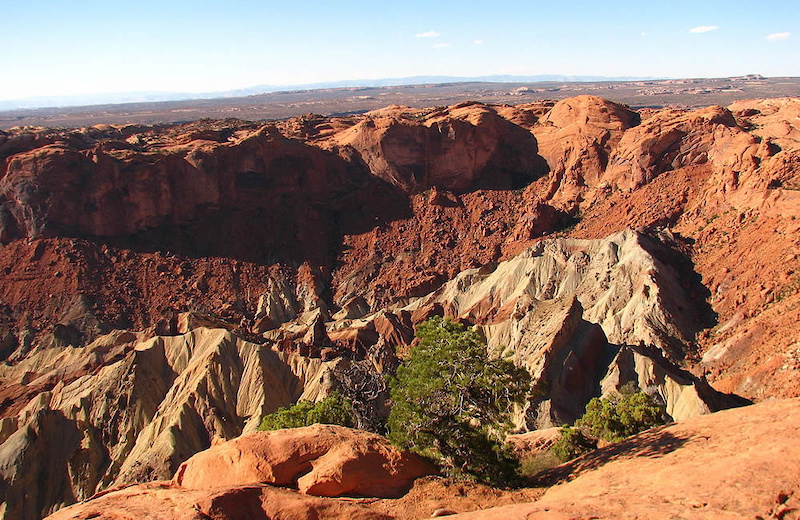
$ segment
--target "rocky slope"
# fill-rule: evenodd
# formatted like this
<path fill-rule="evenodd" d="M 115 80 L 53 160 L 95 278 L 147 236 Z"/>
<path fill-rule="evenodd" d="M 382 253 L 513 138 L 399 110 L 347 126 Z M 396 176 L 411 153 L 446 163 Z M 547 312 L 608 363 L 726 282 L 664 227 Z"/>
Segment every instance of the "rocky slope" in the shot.
<path fill-rule="evenodd" d="M 412 345 L 414 325 L 432 314 L 446 315 L 481 326 L 494 355 L 508 357 L 529 370 L 537 390 L 516 421 L 521 430 L 574 422 L 593 396 L 611 393 L 629 383 L 660 397 L 670 417 L 678 420 L 740 404 L 743 400 L 714 391 L 705 381 L 680 368 L 666 357 L 701 326 L 696 317 L 682 311 L 681 304 L 689 300 L 674 270 L 656 260 L 643 245 L 653 246 L 646 237 L 629 230 L 601 240 L 552 239 L 540 242 L 513 258 L 492 267 L 467 270 L 434 292 L 404 307 L 358 316 L 366 306 L 354 303 L 328 319 L 319 308 L 262 333 L 259 344 L 242 340 L 223 328 L 210 329 L 191 315 L 180 315 L 179 328 L 192 328 L 181 335 L 146 338 L 146 334 L 116 333 L 101 337 L 85 348 L 35 348 L 21 361 L 5 368 L 4 377 L 17 385 L 20 402 L 29 401 L 16 415 L 2 419 L 8 447 L 0 461 L 7 466 L 5 500 L 15 505 L 28 490 L 31 479 L 44 479 L 49 489 L 63 490 L 39 501 L 47 507 L 87 497 L 110 486 L 169 478 L 190 455 L 255 428 L 263 415 L 301 399 L 316 401 L 336 389 L 355 400 L 366 418 L 382 413 L 386 394 L 383 376 L 399 364 L 398 353 Z M 278 317 L 272 305 L 283 301 L 273 294 L 263 298 L 260 307 L 265 316 Z M 67 443 L 61 439 L 64 429 L 75 433 Z"/>
<path fill-rule="evenodd" d="M 800 444 L 795 433 L 800 401 L 793 399 L 772 401 L 744 408 L 698 417 L 670 426 L 647 431 L 616 445 L 612 445 L 551 471 L 549 478 L 556 480 L 567 475 L 577 478 L 552 487 L 536 503 L 508 506 L 451 517 L 457 519 L 490 519 L 525 518 L 529 519 L 606 518 L 632 519 L 663 518 L 718 519 L 769 518 L 800 519 L 800 505 L 797 497 L 800 481 L 796 468 L 799 462 Z"/>
<path fill-rule="evenodd" d="M 536 392 L 516 420 L 521 431 L 568 422 L 579 416 L 588 400 L 632 382 L 663 400 L 672 419 L 682 420 L 744 402 L 799 395 L 800 350 L 793 330 L 800 303 L 800 237 L 799 100 L 793 99 L 742 101 L 727 108 L 635 110 L 594 97 L 502 107 L 473 103 L 430 109 L 389 108 L 357 116 L 330 118 L 312 115 L 264 125 L 229 120 L 160 127 L 105 126 L 74 130 L 22 128 L 0 133 L 0 370 L 0 498 L 7 518 L 34 518 L 114 485 L 168 478 L 194 453 L 253 429 L 262 415 L 302 398 L 319 400 L 335 388 L 355 398 L 363 421 L 386 411 L 384 378 L 413 347 L 414 326 L 434 313 L 479 326 L 494 355 L 510 357 L 533 374 Z"/>
<path fill-rule="evenodd" d="M 541 483 L 558 483 L 536 501 L 485 509 L 498 498 L 485 496 L 485 502 L 470 501 L 463 485 L 460 496 L 442 485 L 437 491 L 451 491 L 448 495 L 420 501 L 429 506 L 409 517 L 410 505 L 401 500 L 351 499 L 323 499 L 271 486 L 263 481 L 292 486 L 280 480 L 300 467 L 296 462 L 285 464 L 269 451 L 261 452 L 256 437 L 248 436 L 197 455 L 181 470 L 174 481 L 142 484 L 105 493 L 86 502 L 61 510 L 49 519 L 95 518 L 114 519 L 144 516 L 151 518 L 298 518 L 422 518 L 482 509 L 473 513 L 457 514 L 452 518 L 525 518 L 529 519 L 606 518 L 640 519 L 673 517 L 686 518 L 779 518 L 788 520 L 800 518 L 797 495 L 800 483 L 796 469 L 800 450 L 795 432 L 800 402 L 796 399 L 774 401 L 697 417 L 672 425 L 650 430 L 539 475 Z M 300 487 L 312 481 L 330 482 L 339 490 L 346 489 L 347 479 L 330 468 L 345 469 L 340 456 L 329 455 L 322 465 L 312 460 L 313 469 L 299 479 Z M 308 432 L 284 430 L 268 434 L 269 442 L 309 448 L 308 457 L 314 457 L 315 444 L 307 445 Z M 381 474 L 387 469 L 368 456 L 358 464 L 356 469 Z M 364 446 L 365 435 L 338 429 L 336 435 L 347 437 L 346 446 Z M 218 478 L 207 478 L 208 467 L 216 470 Z M 379 455 L 368 447 L 363 454 Z M 250 462 L 239 468 L 231 464 Z M 314 494 L 312 485 L 305 493 Z"/>

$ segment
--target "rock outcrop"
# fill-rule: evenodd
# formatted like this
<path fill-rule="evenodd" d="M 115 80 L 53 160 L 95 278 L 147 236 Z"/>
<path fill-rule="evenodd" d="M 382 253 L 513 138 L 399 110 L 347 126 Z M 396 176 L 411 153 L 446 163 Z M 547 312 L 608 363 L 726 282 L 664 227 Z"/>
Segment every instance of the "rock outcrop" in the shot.
<path fill-rule="evenodd" d="M 585 517 L 634 519 L 673 516 L 684 518 L 797 518 L 800 481 L 795 470 L 800 452 L 795 431 L 800 402 L 793 400 L 777 400 L 693 418 L 679 423 L 649 430 L 538 475 L 540 483 L 558 483 L 536 501 L 486 509 L 477 504 L 464 503 L 471 509 L 482 509 L 473 513 L 456 514 L 452 518 L 581 518 Z M 309 496 L 263 484 L 198 488 L 187 488 L 170 482 L 153 482 L 110 491 L 85 502 L 57 511 L 50 519 L 95 518 L 117 519 L 137 516 L 197 519 L 204 518 L 356 518 L 373 519 L 408 518 L 399 509 L 373 500 L 362 502 Z M 463 511 L 457 502 L 452 502 L 447 515 Z"/>
<path fill-rule="evenodd" d="M 564 518 L 637 519 L 675 517 L 692 519 L 731 518 L 798 518 L 800 479 L 796 468 L 800 462 L 800 442 L 795 434 L 800 408 L 800 401 L 793 399 L 765 403 L 693 418 L 674 425 L 646 431 L 618 444 L 612 445 L 553 470 L 549 478 L 570 475 L 578 477 L 549 489 L 540 500 L 529 504 L 508 506 L 451 517 L 455 519 Z"/>
<path fill-rule="evenodd" d="M 609 161 L 609 156 L 621 141 L 626 131 L 639 124 L 640 115 L 624 106 L 592 96 L 579 96 L 559 101 L 531 129 L 539 144 L 540 153 L 547 161 L 551 171 L 548 181 L 547 192 L 540 195 L 543 200 L 551 200 L 555 204 L 570 211 L 576 210 L 585 197 L 592 197 L 600 184 Z"/>
<path fill-rule="evenodd" d="M 250 433 L 196 454 L 180 466 L 171 482 L 157 482 L 126 487 L 102 493 L 87 501 L 62 510 L 48 518 L 128 518 L 132 515 L 171 518 L 293 518 L 299 519 L 350 518 L 379 519 L 392 518 L 354 503 L 322 499 L 316 497 L 395 497 L 405 492 L 416 478 L 435 472 L 435 468 L 415 455 L 397 450 L 385 438 L 366 432 L 337 426 L 317 424 L 306 428 Z M 279 487 L 298 489 L 300 493 L 279 489 Z"/>
<path fill-rule="evenodd" d="M 670 110 L 660 111 L 623 135 L 610 157 L 603 180 L 623 190 L 633 190 L 651 181 L 660 174 L 666 171 L 707 162 L 709 152 L 714 142 L 715 132 L 727 127 L 736 127 L 736 122 L 730 111 L 721 107 L 710 107 L 686 113 Z"/>
<path fill-rule="evenodd" d="M 163 481 L 127 487 L 105 493 L 88 502 L 82 503 L 63 509 L 48 517 L 48 520 L 74 520 L 90 518 L 105 520 L 125 520 L 133 518 L 171 519 L 180 520 L 243 520 L 255 518 L 270 518 L 290 520 L 317 520 L 346 518 L 357 520 L 392 520 L 392 516 L 370 510 L 362 505 L 328 498 L 305 496 L 289 490 L 279 489 L 264 485 L 254 485 L 231 488 L 203 489 L 186 489 Z"/>
<path fill-rule="evenodd" d="M 596 241 L 561 239 L 541 241 L 512 259 L 491 267 L 465 271 L 433 293 L 409 306 L 408 311 L 438 303 L 450 316 L 480 325 L 491 349 L 500 356 L 511 357 L 531 373 L 536 391 L 524 418 L 518 418 L 520 427 L 541 428 L 572 422 L 580 416 L 591 397 L 616 390 L 629 381 L 641 389 L 659 395 L 671 417 L 681 419 L 734 405 L 737 401 L 726 399 L 696 377 L 680 370 L 663 356 L 681 357 L 689 340 L 701 327 L 694 310 L 689 314 L 681 310 L 689 298 L 676 272 L 651 255 L 652 246 L 647 238 L 629 230 Z M 639 348 L 639 344 L 660 347 L 661 351 Z"/>
<path fill-rule="evenodd" d="M 331 425 L 318 425 L 310 427 L 251 433 L 196 454 L 180 466 L 172 482 L 187 489 L 200 489 L 237 486 L 258 483 L 265 483 L 285 487 L 296 487 L 303 494 L 329 497 L 350 496 L 394 498 L 404 493 L 415 479 L 436 472 L 435 468 L 415 455 L 399 451 L 384 438 L 372 433 Z"/>
<path fill-rule="evenodd" d="M 366 118 L 352 127 L 337 134 L 333 142 L 338 146 L 354 150 L 373 174 L 407 191 L 419 191 L 433 187 L 460 192 L 480 187 L 505 189 L 523 186 L 546 172 L 546 165 L 537 154 L 536 140 L 525 130 L 503 119 L 491 108 L 479 103 L 464 103 L 428 113 L 396 107 L 367 113 Z"/>

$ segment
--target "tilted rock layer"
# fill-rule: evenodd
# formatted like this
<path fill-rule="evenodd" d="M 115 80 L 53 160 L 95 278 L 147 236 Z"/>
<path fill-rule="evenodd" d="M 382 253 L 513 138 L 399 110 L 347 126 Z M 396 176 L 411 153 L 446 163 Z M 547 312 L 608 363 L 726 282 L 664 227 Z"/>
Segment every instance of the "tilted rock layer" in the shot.
<path fill-rule="evenodd" d="M 5 484 L 1 497 L 8 507 L 26 507 L 18 512 L 20 518 L 33 518 L 62 503 L 87 498 L 108 486 L 172 477 L 179 465 L 193 454 L 218 442 L 255 429 L 263 415 L 301 399 L 316 400 L 325 396 L 335 387 L 337 366 L 350 361 L 342 358 L 327 362 L 274 351 L 235 337 L 223 329 L 199 329 L 180 336 L 156 337 L 141 343 L 125 343 L 109 363 L 82 376 L 82 365 L 67 365 L 70 359 L 84 359 L 100 353 L 110 342 L 131 341 L 130 336 L 104 337 L 77 353 L 56 359 L 52 369 L 38 378 L 58 381 L 35 398 L 15 417 L 4 419 L 9 435 L 0 448 L 0 469 Z M 35 352 L 21 363 L 34 366 L 38 358 L 50 355 L 50 351 Z"/>

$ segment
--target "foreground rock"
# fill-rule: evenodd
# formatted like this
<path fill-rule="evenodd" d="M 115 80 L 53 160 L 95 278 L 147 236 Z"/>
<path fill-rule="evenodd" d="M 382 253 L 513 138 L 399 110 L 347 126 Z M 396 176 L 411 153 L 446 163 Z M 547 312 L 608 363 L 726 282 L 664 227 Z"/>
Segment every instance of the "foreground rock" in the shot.
<path fill-rule="evenodd" d="M 173 480 L 174 484 L 191 489 L 201 489 L 221 487 L 233 487 L 261 482 L 281 486 L 296 486 L 304 494 L 334 497 L 338 496 L 397 497 L 409 489 L 414 479 L 437 472 L 436 468 L 418 457 L 407 452 L 400 452 L 382 436 L 339 426 L 317 424 L 308 427 L 266 432 L 254 432 L 197 454 L 181 465 Z"/>
<path fill-rule="evenodd" d="M 357 520 L 390 520 L 391 516 L 371 511 L 360 505 L 333 499 L 305 496 L 292 491 L 274 488 L 264 485 L 254 485 L 231 488 L 205 489 L 201 490 L 187 489 L 165 482 L 155 482 L 119 489 L 99 496 L 93 500 L 60 510 L 47 518 L 51 520 L 83 519 L 122 520 L 141 518 L 164 520 L 247 520 L 252 519 L 315 520 L 345 518 Z"/>
<path fill-rule="evenodd" d="M 503 507 L 452 517 L 467 519 L 559 519 L 576 518 L 641 519 L 664 518 L 723 519 L 781 518 L 786 520 L 800 518 L 800 438 L 795 434 L 800 426 L 800 399 L 770 402 L 693 418 L 677 424 L 644 432 L 621 443 L 609 446 L 554 470 L 544 478 L 555 479 L 578 475 L 574 480 L 551 488 L 539 502 Z"/>
<path fill-rule="evenodd" d="M 416 478 L 435 472 L 435 468 L 417 456 L 397 450 L 382 436 L 338 426 L 317 424 L 309 427 L 248 434 L 199 453 L 181 465 L 171 482 L 156 482 L 131 486 L 102 493 L 87 501 L 62 510 L 50 517 L 54 519 L 81 518 L 126 518 L 237 519 L 254 518 L 313 519 L 336 518 L 377 519 L 391 518 L 351 502 L 317 498 L 323 496 L 396 497 L 407 491 Z M 278 488 L 272 486 L 297 487 L 300 493 Z"/>

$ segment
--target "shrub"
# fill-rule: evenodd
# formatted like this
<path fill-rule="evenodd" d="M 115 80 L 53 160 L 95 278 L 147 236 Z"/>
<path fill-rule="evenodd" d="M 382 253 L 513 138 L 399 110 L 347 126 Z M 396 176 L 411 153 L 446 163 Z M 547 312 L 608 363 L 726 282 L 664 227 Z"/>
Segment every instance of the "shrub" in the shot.
<path fill-rule="evenodd" d="M 275 412 L 265 416 L 262 420 L 259 430 L 263 431 L 308 426 L 316 423 L 329 424 L 334 424 L 349 427 L 354 427 L 356 422 L 354 410 L 351 401 L 338 392 L 334 392 L 318 403 L 313 403 L 309 401 L 301 401 L 290 407 L 282 408 Z"/>
<path fill-rule="evenodd" d="M 525 477 L 532 477 L 542 472 L 557 466 L 563 462 L 551 451 L 545 451 L 547 452 L 538 453 L 528 456 L 522 459 L 520 465 L 520 474 Z"/>
<path fill-rule="evenodd" d="M 514 481 L 517 463 L 505 449 L 499 437 L 508 425 L 508 418 L 515 405 L 523 402 L 530 387 L 530 378 L 527 372 L 508 361 L 489 358 L 485 342 L 477 333 L 447 319 L 435 317 L 419 325 L 417 333 L 421 343 L 412 350 L 409 361 L 398 368 L 396 378 L 390 382 L 393 405 L 388 419 L 389 437 L 395 444 L 435 460 L 444 471 L 453 475 L 470 475 L 479 480 L 502 485 Z"/>
<path fill-rule="evenodd" d="M 663 409 L 654 398 L 642 392 L 625 392 L 619 395 L 601 399 L 593 398 L 587 405 L 585 414 L 575 423 L 576 427 L 597 438 L 612 442 L 616 442 L 637 433 L 657 425 L 664 424 L 665 420 Z"/>
<path fill-rule="evenodd" d="M 592 451 L 597 448 L 597 441 L 587 436 L 579 429 L 566 426 L 561 429 L 559 438 L 555 442 L 549 451 L 552 455 L 560 461 L 565 462 L 573 459 Z"/>
<path fill-rule="evenodd" d="M 659 405 L 655 398 L 644 393 L 635 391 L 635 387 L 627 385 L 620 390 L 620 395 L 611 396 L 606 398 L 593 398 L 587 405 L 584 415 L 575 422 L 575 427 L 566 426 L 561 429 L 560 436 L 550 449 L 550 453 L 563 462 L 574 459 L 597 448 L 597 440 L 601 439 L 610 442 L 617 442 L 634 434 L 666 422 L 663 406 Z"/>

